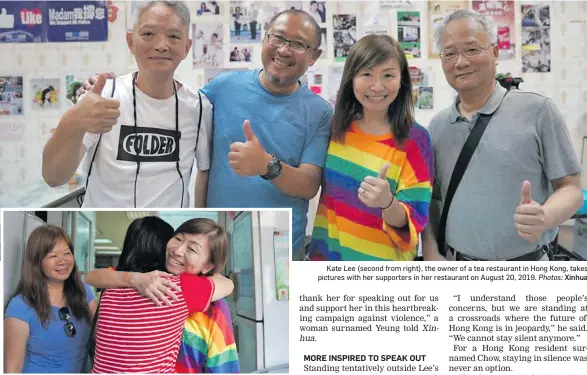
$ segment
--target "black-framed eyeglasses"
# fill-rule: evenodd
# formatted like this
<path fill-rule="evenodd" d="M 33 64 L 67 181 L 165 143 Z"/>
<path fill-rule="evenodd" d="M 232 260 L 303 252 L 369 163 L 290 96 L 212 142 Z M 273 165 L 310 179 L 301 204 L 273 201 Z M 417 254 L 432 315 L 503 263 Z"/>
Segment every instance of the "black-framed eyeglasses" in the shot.
<path fill-rule="evenodd" d="M 461 49 L 454 49 L 450 48 L 442 51 L 439 55 L 443 61 L 452 61 L 457 59 L 461 53 L 466 57 L 474 57 L 482 54 L 488 51 L 495 44 L 492 44 L 484 47 L 482 46 L 466 46 Z"/>
<path fill-rule="evenodd" d="M 64 331 L 67 336 L 73 338 L 76 334 L 76 329 L 71 320 L 71 316 L 68 308 L 67 307 L 63 307 L 59 309 L 59 316 L 60 320 L 65 321 L 64 327 Z"/>
<path fill-rule="evenodd" d="M 271 45 L 275 47 L 280 48 L 287 44 L 290 50 L 293 52 L 301 54 L 305 53 L 307 50 L 311 49 L 316 50 L 316 48 L 311 47 L 301 42 L 289 40 L 279 35 L 267 33 L 267 37 L 268 41 Z"/>

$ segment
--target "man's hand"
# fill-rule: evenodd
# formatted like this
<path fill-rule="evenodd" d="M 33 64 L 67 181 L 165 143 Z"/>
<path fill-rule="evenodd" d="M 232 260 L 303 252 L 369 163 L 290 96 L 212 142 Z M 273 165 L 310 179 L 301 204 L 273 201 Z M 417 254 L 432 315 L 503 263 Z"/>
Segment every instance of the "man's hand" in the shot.
<path fill-rule="evenodd" d="M 120 101 L 112 98 L 107 98 L 100 96 L 106 81 L 106 76 L 101 73 L 92 88 L 77 104 L 74 111 L 74 118 L 79 119 L 78 123 L 84 124 L 84 131 L 99 134 L 109 132 L 117 122 L 120 115 Z"/>
<path fill-rule="evenodd" d="M 162 302 L 171 305 L 171 303 L 167 297 L 169 297 L 175 301 L 179 300 L 172 289 L 181 292 L 181 288 L 166 277 L 174 276 L 173 275 L 159 271 L 154 271 L 147 273 L 137 273 L 135 272 L 131 273 L 130 282 L 131 286 L 135 289 L 142 295 L 147 297 L 160 307 Z"/>
<path fill-rule="evenodd" d="M 365 177 L 364 181 L 360 184 L 360 188 L 358 190 L 358 196 L 359 200 L 369 207 L 374 208 L 387 208 L 392 201 L 393 197 L 389 183 L 386 179 L 387 171 L 390 165 L 388 162 L 381 169 L 377 178 L 370 176 Z"/>
<path fill-rule="evenodd" d="M 524 181 L 522 185 L 520 202 L 516 209 L 514 217 L 516 229 L 519 236 L 529 242 L 534 243 L 540 239 L 545 229 L 546 218 L 543 206 L 531 199 L 531 185 L 529 181 Z"/>
<path fill-rule="evenodd" d="M 271 155 L 267 154 L 254 133 L 248 120 L 245 120 L 243 124 L 243 130 L 245 135 L 246 141 L 245 143 L 239 142 L 232 143 L 228 155 L 229 164 L 237 175 L 242 176 L 248 176 L 265 175 L 267 172 L 267 165 L 272 159 Z"/>
<path fill-rule="evenodd" d="M 102 73 L 93 75 L 88 78 L 77 91 L 77 97 L 79 97 L 87 92 L 93 91 L 92 89 L 98 80 L 100 74 L 104 75 L 106 79 L 113 79 L 116 77 L 115 74 L 110 72 L 111 73 Z M 96 92 L 101 95 L 101 90 L 100 92 Z"/>

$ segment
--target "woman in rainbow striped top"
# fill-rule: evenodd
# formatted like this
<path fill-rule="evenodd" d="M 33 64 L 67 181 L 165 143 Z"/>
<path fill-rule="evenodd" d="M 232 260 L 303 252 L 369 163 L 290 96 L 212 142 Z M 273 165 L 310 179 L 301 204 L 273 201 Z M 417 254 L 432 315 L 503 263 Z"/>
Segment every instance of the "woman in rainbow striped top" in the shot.
<path fill-rule="evenodd" d="M 414 260 L 417 254 L 419 233 L 427 226 L 433 176 L 433 157 L 431 141 L 427 130 L 414 121 L 411 79 L 406 58 L 399 44 L 388 35 L 369 35 L 355 43 L 347 56 L 331 126 L 331 138 L 324 168 L 321 194 L 308 256 L 310 260 L 345 261 L 380 260 Z"/>

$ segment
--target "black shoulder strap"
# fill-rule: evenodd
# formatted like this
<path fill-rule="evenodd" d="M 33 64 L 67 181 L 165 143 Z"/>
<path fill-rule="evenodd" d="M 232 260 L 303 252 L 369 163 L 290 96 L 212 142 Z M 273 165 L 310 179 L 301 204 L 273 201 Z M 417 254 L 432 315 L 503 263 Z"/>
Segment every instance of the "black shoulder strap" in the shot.
<path fill-rule="evenodd" d="M 437 235 L 437 243 L 439 252 L 444 256 L 446 253 L 445 239 L 447 219 L 451 203 L 464 174 L 472 157 L 483 134 L 495 111 L 491 114 L 480 114 L 480 115 L 468 136 L 464 145 L 458 157 L 453 170 L 446 195 L 443 200 L 443 207 Z M 509 91 L 503 96 L 505 97 Z"/>
<path fill-rule="evenodd" d="M 203 106 L 202 101 L 202 97 L 200 92 L 198 89 L 199 103 L 199 107 L 200 111 L 199 112 L 199 116 L 197 132 L 196 143 L 194 150 L 195 151 L 197 151 L 197 147 L 198 143 L 200 130 L 202 117 Z"/>
<path fill-rule="evenodd" d="M 102 135 L 100 133 L 99 138 L 96 147 L 91 160 L 87 175 L 86 180 L 85 190 L 87 193 L 87 190 L 89 182 L 89 177 L 90 177 L 94 161 L 101 141 Z M 116 86 L 116 79 L 113 79 L 113 82 L 112 89 L 110 97 L 114 97 L 115 90 Z M 84 194 L 83 194 L 85 197 L 85 191 Z M 82 202 L 83 204 L 83 199 Z"/>

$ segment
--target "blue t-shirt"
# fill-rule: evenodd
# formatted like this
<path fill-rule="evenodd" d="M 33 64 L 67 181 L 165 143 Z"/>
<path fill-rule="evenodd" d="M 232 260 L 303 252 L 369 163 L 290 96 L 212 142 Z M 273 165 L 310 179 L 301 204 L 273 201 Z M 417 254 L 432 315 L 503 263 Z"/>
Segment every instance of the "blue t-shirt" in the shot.
<path fill-rule="evenodd" d="M 76 329 L 76 334 L 73 338 L 66 335 L 64 329 L 65 321 L 59 320 L 58 307 L 52 306 L 53 314 L 46 328 L 42 326 L 38 318 L 36 311 L 25 302 L 21 294 L 11 300 L 7 308 L 5 316 L 15 318 L 26 322 L 29 326 L 29 336 L 26 347 L 26 353 L 22 373 L 79 373 L 85 352 L 90 330 L 89 324 L 71 315 L 71 320 Z M 88 304 L 96 298 L 93 291 L 88 285 L 84 283 Z"/>
<path fill-rule="evenodd" d="M 207 206 L 223 208 L 283 207 L 292 208 L 293 250 L 303 248 L 307 220 L 308 200 L 292 197 L 282 192 L 270 182 L 258 176 L 243 177 L 235 174 L 228 162 L 228 155 L 232 142 L 246 142 L 242 127 L 244 120 L 249 120 L 253 131 L 266 152 L 274 154 L 281 160 L 291 166 L 297 167 L 302 163 L 308 163 L 323 167 L 329 138 L 329 128 L 332 109 L 327 102 L 304 86 L 290 94 L 279 95 L 271 93 L 262 86 L 259 80 L 260 69 L 227 73 L 217 76 L 201 90 L 214 106 L 214 131 L 212 163 L 210 170 Z"/>

